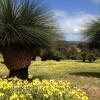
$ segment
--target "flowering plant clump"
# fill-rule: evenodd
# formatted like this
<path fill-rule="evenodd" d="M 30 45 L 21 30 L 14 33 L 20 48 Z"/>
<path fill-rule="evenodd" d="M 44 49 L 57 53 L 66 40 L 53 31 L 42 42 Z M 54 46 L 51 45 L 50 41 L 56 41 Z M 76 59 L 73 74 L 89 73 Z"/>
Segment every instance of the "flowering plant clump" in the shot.
<path fill-rule="evenodd" d="M 39 79 L 36 79 L 31 82 L 29 82 L 26 80 L 24 81 L 15 77 L 16 78 L 1 79 L 0 77 L 0 100 L 89 100 L 89 99 L 85 92 L 84 92 L 80 89 L 71 85 L 70 82 L 64 80 L 60 81 L 50 80 L 44 80 L 40 81 Z"/>

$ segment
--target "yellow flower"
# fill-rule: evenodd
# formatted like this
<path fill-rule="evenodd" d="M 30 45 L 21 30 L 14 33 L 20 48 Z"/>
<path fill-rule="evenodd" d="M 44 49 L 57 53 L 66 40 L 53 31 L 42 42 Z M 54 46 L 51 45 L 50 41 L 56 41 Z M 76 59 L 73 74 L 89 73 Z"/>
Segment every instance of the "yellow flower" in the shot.
<path fill-rule="evenodd" d="M 29 74 L 29 78 L 32 78 L 34 76 L 31 74 Z"/>
<path fill-rule="evenodd" d="M 20 100 L 25 100 L 25 96 L 22 94 L 20 94 L 19 97 Z"/>
<path fill-rule="evenodd" d="M 27 99 L 31 100 L 33 99 L 32 96 L 31 92 L 32 94 L 33 92 L 36 97 L 40 97 L 40 94 L 44 99 L 44 97 L 46 98 L 50 98 L 48 99 L 52 100 L 52 97 L 55 96 L 56 96 L 56 98 L 60 97 L 61 99 L 63 95 L 64 96 L 70 99 L 71 96 L 71 100 L 89 100 L 88 97 L 85 92 L 75 86 L 75 87 L 72 86 L 70 82 L 68 82 L 65 80 L 55 81 L 57 80 L 44 80 L 40 81 L 39 79 L 33 80 L 31 83 L 27 81 L 22 81 L 22 80 L 15 77 L 16 78 L 11 78 L 10 80 L 10 77 L 7 81 L 7 79 L 2 80 L 4 79 L 0 79 L 0 88 L 1 94 L 0 92 L 0 97 L 4 96 L 6 97 L 5 100 L 8 98 L 9 98 L 7 93 L 6 95 L 6 91 L 14 92 L 13 93 L 13 95 L 11 96 L 10 97 L 10 100 L 29 100 Z M 10 94 L 8 94 L 10 95 L 12 95 Z M 5 93 L 2 93 L 3 92 Z M 24 95 L 25 94 L 27 95 Z"/>
<path fill-rule="evenodd" d="M 48 98 L 49 96 L 46 94 L 44 94 L 44 97 Z"/>
<path fill-rule="evenodd" d="M 82 97 L 82 100 L 88 100 L 90 99 L 86 96 Z"/>
<path fill-rule="evenodd" d="M 4 93 L 0 93 L 0 97 L 3 97 L 4 95 Z"/>
<path fill-rule="evenodd" d="M 19 98 L 17 94 L 13 94 L 10 98 L 10 100 L 19 100 Z"/>
<path fill-rule="evenodd" d="M 32 95 L 29 93 L 28 92 L 27 97 L 32 99 Z"/>

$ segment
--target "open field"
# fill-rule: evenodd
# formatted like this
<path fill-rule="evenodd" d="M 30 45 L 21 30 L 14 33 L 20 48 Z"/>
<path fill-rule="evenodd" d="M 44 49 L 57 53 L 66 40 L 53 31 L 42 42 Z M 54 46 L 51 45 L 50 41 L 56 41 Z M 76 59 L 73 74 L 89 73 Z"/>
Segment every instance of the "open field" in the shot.
<path fill-rule="evenodd" d="M 31 64 L 29 71 L 33 76 L 33 78 L 48 79 L 54 79 L 58 80 L 61 79 L 59 80 L 65 79 L 69 81 L 73 84 L 85 90 L 87 93 L 92 99 L 93 100 L 100 100 L 100 60 L 99 60 L 94 63 L 84 63 L 80 61 L 65 60 L 65 61 L 58 62 L 54 61 L 40 62 L 35 62 Z"/>
<path fill-rule="evenodd" d="M 100 94 L 99 96 L 100 92 L 100 60 L 98 60 L 94 63 L 84 63 L 80 61 L 64 60 L 66 61 L 55 62 L 57 61 L 48 61 L 44 62 L 38 61 L 32 62 L 32 63 L 29 69 L 29 75 L 30 73 L 33 77 L 33 79 L 38 78 L 41 80 L 44 79 L 48 79 L 63 80 L 63 79 L 66 80 L 70 81 L 73 85 L 76 85 L 86 91 L 88 95 L 93 99 L 91 100 L 100 100 Z M 4 64 L 0 63 L 0 77 L 7 75 L 8 75 L 9 71 L 7 69 Z M 3 61 L 2 57 L 1 59 L 1 63 Z"/>

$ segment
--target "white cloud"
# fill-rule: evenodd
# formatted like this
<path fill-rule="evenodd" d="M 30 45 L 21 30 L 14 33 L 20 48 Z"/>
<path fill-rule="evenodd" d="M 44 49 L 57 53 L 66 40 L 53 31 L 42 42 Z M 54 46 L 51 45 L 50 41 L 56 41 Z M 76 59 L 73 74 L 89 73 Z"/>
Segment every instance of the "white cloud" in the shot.
<path fill-rule="evenodd" d="M 69 15 L 67 12 L 58 10 L 54 10 L 53 13 L 54 11 L 55 18 L 58 22 L 59 28 L 61 28 L 61 29 L 69 40 L 74 39 L 72 38 L 76 38 L 74 40 L 79 38 L 77 37 L 81 38 L 81 34 L 80 36 L 81 31 L 86 27 L 83 26 L 91 20 L 89 19 L 95 19 L 96 15 L 95 17 L 94 15 L 82 12 L 78 12 L 73 15 Z"/>

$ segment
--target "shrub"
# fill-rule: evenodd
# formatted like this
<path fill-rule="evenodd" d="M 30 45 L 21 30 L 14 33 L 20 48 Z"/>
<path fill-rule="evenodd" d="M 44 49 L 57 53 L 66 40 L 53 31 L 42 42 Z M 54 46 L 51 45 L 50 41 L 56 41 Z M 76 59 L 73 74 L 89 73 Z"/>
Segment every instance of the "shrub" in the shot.
<path fill-rule="evenodd" d="M 89 100 L 89 99 L 86 94 L 85 92 L 84 92 L 80 89 L 75 86 L 75 87 L 73 86 L 68 82 L 64 80 L 65 81 L 59 81 L 49 80 L 45 80 L 39 81 L 38 79 L 31 81 L 33 82 L 23 81 L 22 80 L 15 78 L 9 78 L 8 80 L 6 79 L 0 79 L 0 100 Z"/>
<path fill-rule="evenodd" d="M 69 59 L 76 60 L 79 52 L 76 47 L 71 47 L 66 51 L 65 56 L 66 54 L 66 59 Z"/>
<path fill-rule="evenodd" d="M 77 54 L 75 53 L 71 55 L 70 58 L 70 59 L 75 60 L 77 59 Z"/>
<path fill-rule="evenodd" d="M 89 62 L 91 62 L 95 61 L 97 57 L 96 58 L 96 53 L 93 51 L 81 51 L 80 55 L 80 59 L 82 59 L 84 63 L 87 59 Z"/>
<path fill-rule="evenodd" d="M 61 61 L 59 60 L 63 59 L 63 55 L 60 51 L 54 50 L 44 50 L 43 52 L 42 50 L 40 57 L 41 55 L 42 61 L 50 60 L 52 60 Z"/>
<path fill-rule="evenodd" d="M 81 57 L 84 63 L 86 60 L 87 52 L 86 51 L 82 51 L 81 53 Z"/>
<path fill-rule="evenodd" d="M 89 52 L 87 55 L 87 60 L 89 60 L 89 62 L 95 61 L 96 59 L 96 54 L 92 52 Z"/>

